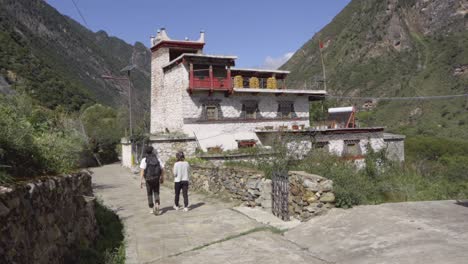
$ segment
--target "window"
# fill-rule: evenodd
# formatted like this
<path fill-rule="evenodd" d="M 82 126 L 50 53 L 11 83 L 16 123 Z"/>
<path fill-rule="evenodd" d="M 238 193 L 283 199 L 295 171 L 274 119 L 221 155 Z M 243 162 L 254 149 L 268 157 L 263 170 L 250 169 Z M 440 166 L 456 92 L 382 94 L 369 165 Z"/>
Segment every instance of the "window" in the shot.
<path fill-rule="evenodd" d="M 256 119 L 260 118 L 260 115 L 258 107 L 258 102 L 253 100 L 251 101 L 244 101 L 242 105 L 242 118 L 247 119 Z"/>
<path fill-rule="evenodd" d="M 217 99 L 205 98 L 201 98 L 200 97 L 199 102 L 201 106 L 201 114 L 199 118 L 199 120 L 205 121 L 210 120 L 221 120 L 223 119 L 223 115 L 221 105 L 221 100 Z"/>
<path fill-rule="evenodd" d="M 294 106 L 293 102 L 279 102 L 278 105 L 278 112 L 277 114 L 278 118 L 291 118 L 296 117 L 294 111 Z"/>
<path fill-rule="evenodd" d="M 218 120 L 218 107 L 216 106 L 212 106 L 206 106 L 206 119 L 209 120 Z"/>
<path fill-rule="evenodd" d="M 237 140 L 238 146 L 238 148 L 252 148 L 256 146 L 256 140 Z"/>
<path fill-rule="evenodd" d="M 345 156 L 357 156 L 361 155 L 361 151 L 359 143 L 359 140 L 345 140 L 345 147 L 344 152 Z"/>
<path fill-rule="evenodd" d="M 315 142 L 314 147 L 316 149 L 328 150 L 328 144 L 330 143 L 326 142 Z"/>

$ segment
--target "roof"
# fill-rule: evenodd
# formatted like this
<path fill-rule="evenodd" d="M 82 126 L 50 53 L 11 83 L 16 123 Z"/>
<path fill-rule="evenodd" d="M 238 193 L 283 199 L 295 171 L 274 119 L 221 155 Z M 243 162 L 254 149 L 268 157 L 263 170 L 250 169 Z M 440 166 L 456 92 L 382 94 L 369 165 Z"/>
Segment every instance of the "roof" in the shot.
<path fill-rule="evenodd" d="M 221 60 L 233 60 L 237 59 L 237 56 L 216 55 L 202 54 L 188 53 L 184 53 L 180 55 L 180 56 L 165 64 L 162 68 L 165 68 L 172 65 L 181 60 L 185 57 L 200 58 L 216 59 Z"/>
<path fill-rule="evenodd" d="M 394 134 L 390 133 L 384 133 L 384 140 L 403 140 L 407 137 L 404 135 Z"/>
<path fill-rule="evenodd" d="M 237 71 L 254 72 L 272 73 L 284 74 L 288 74 L 291 72 L 287 71 L 280 70 L 268 69 L 262 69 L 244 68 L 231 68 L 231 71 Z"/>
<path fill-rule="evenodd" d="M 254 93 L 273 94 L 277 94 L 275 95 L 283 94 L 287 94 L 306 95 L 325 95 L 328 93 L 324 90 L 306 90 L 286 89 L 270 89 L 250 88 L 235 88 L 233 89 L 235 93 Z"/>
<path fill-rule="evenodd" d="M 321 133 L 326 134 L 348 134 L 359 133 L 378 132 L 382 132 L 384 131 L 384 127 L 364 127 L 362 128 L 343 128 L 331 129 L 319 130 L 313 129 L 309 129 L 309 131 L 314 132 L 320 131 Z"/>
<path fill-rule="evenodd" d="M 354 111 L 354 107 L 350 106 L 352 107 L 344 107 L 330 108 L 328 109 L 328 113 L 345 113 L 352 112 Z"/>

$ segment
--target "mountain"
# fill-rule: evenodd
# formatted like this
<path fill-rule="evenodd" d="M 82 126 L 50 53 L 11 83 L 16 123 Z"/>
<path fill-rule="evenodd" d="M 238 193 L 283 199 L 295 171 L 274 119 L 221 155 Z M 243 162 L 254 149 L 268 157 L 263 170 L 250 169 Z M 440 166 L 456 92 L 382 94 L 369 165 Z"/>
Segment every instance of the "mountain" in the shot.
<path fill-rule="evenodd" d="M 24 90 L 41 104 L 50 108 L 61 106 L 70 110 L 79 110 L 82 106 L 97 102 L 115 107 L 125 107 L 128 103 L 128 81 L 103 79 L 101 75 L 108 75 L 121 76 L 120 70 L 133 62 L 138 67 L 131 72 L 135 112 L 139 114 L 147 112 L 149 108 L 150 82 L 150 51 L 140 42 L 132 46 L 115 37 L 111 37 L 104 31 L 92 32 L 72 19 L 61 14 L 43 0 L 0 0 L 0 83 L 3 83 L 0 90 Z"/>
<path fill-rule="evenodd" d="M 300 85 L 307 82 L 309 87 L 314 84 L 314 80 L 322 80 L 322 69 L 320 56 L 319 41 L 323 43 L 322 51 L 327 75 L 327 87 L 330 95 L 362 97 L 404 97 L 464 94 L 468 93 L 468 0 L 352 0 L 329 24 L 303 45 L 281 69 L 292 71 L 288 80 L 292 85 Z M 382 125 L 391 130 L 408 134 L 468 138 L 468 97 L 451 99 L 437 100 L 374 101 L 375 109 L 360 113 L 361 123 L 368 125 Z M 355 104 L 360 108 L 365 102 L 360 100 L 340 100 L 334 103 L 338 105 Z"/>

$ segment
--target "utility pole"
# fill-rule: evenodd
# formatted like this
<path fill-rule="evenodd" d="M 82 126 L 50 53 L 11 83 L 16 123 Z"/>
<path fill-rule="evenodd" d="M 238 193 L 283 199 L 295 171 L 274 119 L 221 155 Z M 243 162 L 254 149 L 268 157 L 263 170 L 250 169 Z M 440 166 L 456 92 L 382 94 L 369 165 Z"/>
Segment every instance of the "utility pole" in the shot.
<path fill-rule="evenodd" d="M 324 60 L 322 50 L 324 47 L 323 41 L 319 40 L 319 47 L 321 59 L 323 74 L 324 86 L 324 90 L 327 91 L 327 89 L 326 74 Z"/>
<path fill-rule="evenodd" d="M 128 85 L 129 103 L 129 132 L 130 140 L 132 140 L 133 136 L 133 131 L 132 104 L 132 84 L 130 76 L 131 72 L 135 67 L 136 69 L 136 65 L 132 64 L 131 64 L 122 69 L 121 72 L 126 72 L 128 81 Z"/>
<path fill-rule="evenodd" d="M 128 75 L 125 77 L 119 77 L 108 75 L 102 75 L 101 77 L 102 79 L 106 79 L 122 81 L 127 81 L 128 83 L 128 93 L 129 99 L 128 97 L 129 109 L 129 135 L 130 139 L 132 138 L 133 134 L 133 125 L 132 104 L 132 84 L 130 76 L 131 70 L 132 70 L 137 67 L 136 66 L 136 65 L 131 64 L 122 69 L 120 72 L 124 72 Z"/>

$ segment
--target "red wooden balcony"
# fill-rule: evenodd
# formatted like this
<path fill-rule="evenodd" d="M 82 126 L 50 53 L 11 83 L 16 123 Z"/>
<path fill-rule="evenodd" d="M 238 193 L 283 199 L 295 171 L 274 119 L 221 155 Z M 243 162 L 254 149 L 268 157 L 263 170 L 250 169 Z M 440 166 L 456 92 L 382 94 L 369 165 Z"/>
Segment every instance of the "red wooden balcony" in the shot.
<path fill-rule="evenodd" d="M 208 89 L 212 88 L 215 90 L 230 90 L 231 88 L 231 84 L 230 79 L 226 78 L 216 78 L 218 77 L 210 78 L 201 78 L 193 77 L 193 81 L 191 82 L 192 86 L 191 88 L 195 89 L 202 88 Z"/>
<path fill-rule="evenodd" d="M 224 74 L 217 76 L 213 74 L 213 68 L 211 65 L 209 68 L 209 72 L 208 76 L 197 76 L 194 74 L 193 65 L 190 66 L 189 88 L 189 92 L 191 93 L 197 90 L 203 90 L 208 91 L 211 93 L 215 91 L 223 91 L 227 92 L 232 93 L 233 89 L 230 71 L 229 67 L 225 72 L 225 77 Z M 202 69 L 198 71 L 203 71 Z"/>

